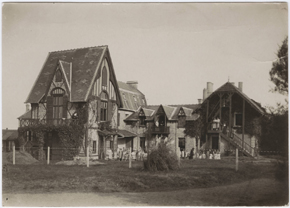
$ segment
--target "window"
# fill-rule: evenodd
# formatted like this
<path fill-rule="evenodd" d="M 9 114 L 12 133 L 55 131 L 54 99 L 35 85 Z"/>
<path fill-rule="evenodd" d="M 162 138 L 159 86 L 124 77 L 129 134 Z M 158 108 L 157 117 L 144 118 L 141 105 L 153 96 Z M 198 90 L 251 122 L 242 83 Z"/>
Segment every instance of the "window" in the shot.
<path fill-rule="evenodd" d="M 52 91 L 53 101 L 53 117 L 54 119 L 58 119 L 63 118 L 64 114 L 63 113 L 63 107 L 64 103 L 63 100 L 64 90 L 60 88 L 57 88 Z"/>
<path fill-rule="evenodd" d="M 55 82 L 62 82 L 62 74 L 59 68 L 56 72 L 55 77 Z"/>
<path fill-rule="evenodd" d="M 181 151 L 185 149 L 185 138 L 179 138 L 179 147 Z"/>
<path fill-rule="evenodd" d="M 127 108 L 128 108 L 128 105 L 126 97 L 124 93 L 123 92 L 123 97 L 124 107 Z"/>
<path fill-rule="evenodd" d="M 107 71 L 106 67 L 103 67 L 102 72 L 102 88 L 103 90 L 107 90 Z"/>
<path fill-rule="evenodd" d="M 234 126 L 242 126 L 242 113 L 237 113 L 233 114 L 235 115 L 234 123 L 235 121 Z"/>
<path fill-rule="evenodd" d="M 31 107 L 31 118 L 33 119 L 37 119 L 38 117 L 38 104 L 32 104 Z"/>
<path fill-rule="evenodd" d="M 108 97 L 106 93 L 104 92 L 102 92 L 101 97 L 101 107 L 100 105 L 101 112 L 101 116 L 100 121 L 107 121 L 108 117 L 107 119 L 108 107 Z"/>
<path fill-rule="evenodd" d="M 180 109 L 179 113 L 178 114 L 178 128 L 184 128 L 185 126 L 186 120 L 186 116 L 183 109 Z"/>
<path fill-rule="evenodd" d="M 133 96 L 135 107 L 135 109 L 138 109 L 139 106 L 138 103 L 136 96 Z"/>
<path fill-rule="evenodd" d="M 96 141 L 93 141 L 93 153 L 96 153 Z"/>
<path fill-rule="evenodd" d="M 145 126 L 145 118 L 147 118 L 143 116 L 141 117 L 140 118 L 140 126 Z"/>
<path fill-rule="evenodd" d="M 101 121 L 107 121 L 107 102 L 105 101 L 101 101 Z"/>

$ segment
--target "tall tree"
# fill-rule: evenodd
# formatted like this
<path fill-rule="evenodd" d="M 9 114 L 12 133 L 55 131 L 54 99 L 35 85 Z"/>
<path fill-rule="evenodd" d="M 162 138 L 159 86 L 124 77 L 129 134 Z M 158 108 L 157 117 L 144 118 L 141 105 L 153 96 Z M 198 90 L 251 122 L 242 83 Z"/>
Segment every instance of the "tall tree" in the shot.
<path fill-rule="evenodd" d="M 282 94 L 288 94 L 288 35 L 283 42 L 281 46 L 278 51 L 277 56 L 278 57 L 276 61 L 273 62 L 272 67 L 272 68 L 269 73 L 270 75 L 270 79 L 275 85 L 273 91 L 276 91 Z"/>

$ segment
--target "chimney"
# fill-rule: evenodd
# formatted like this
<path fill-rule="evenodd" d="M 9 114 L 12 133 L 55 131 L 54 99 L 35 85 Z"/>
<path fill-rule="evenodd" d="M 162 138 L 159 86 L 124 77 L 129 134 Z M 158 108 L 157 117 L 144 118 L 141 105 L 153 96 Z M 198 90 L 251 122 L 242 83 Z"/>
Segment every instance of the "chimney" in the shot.
<path fill-rule="evenodd" d="M 131 86 L 137 89 L 138 89 L 138 82 L 136 81 L 127 81 L 126 83 Z"/>
<path fill-rule="evenodd" d="M 203 91 L 203 99 L 204 101 L 207 97 L 208 93 L 206 88 L 204 88 Z"/>
<path fill-rule="evenodd" d="M 238 82 L 238 87 L 241 92 L 243 92 L 243 82 Z"/>
<path fill-rule="evenodd" d="M 30 104 L 27 103 L 26 106 L 26 111 L 27 113 L 30 109 Z"/>
<path fill-rule="evenodd" d="M 211 95 L 213 91 L 213 83 L 209 82 L 207 82 L 207 97 Z"/>
<path fill-rule="evenodd" d="M 203 99 L 198 99 L 198 104 L 202 104 Z"/>

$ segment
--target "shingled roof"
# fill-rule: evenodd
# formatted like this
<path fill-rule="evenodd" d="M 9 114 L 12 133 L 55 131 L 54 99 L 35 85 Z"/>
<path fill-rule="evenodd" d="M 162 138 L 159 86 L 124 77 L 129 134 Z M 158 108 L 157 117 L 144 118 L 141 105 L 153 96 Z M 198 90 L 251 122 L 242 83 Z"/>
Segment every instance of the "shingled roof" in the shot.
<path fill-rule="evenodd" d="M 95 46 L 97 47 L 92 47 L 60 51 L 50 52 L 40 72 L 26 101 L 26 103 L 38 103 L 41 99 L 46 93 L 48 88 L 50 85 L 54 75 L 57 65 L 60 63 L 68 82 L 71 87 L 71 102 L 86 102 L 88 93 L 92 85 L 93 79 L 96 75 L 97 71 L 106 52 L 110 53 L 107 46 Z M 117 95 L 120 89 L 116 89 Z M 116 75 L 113 72 L 114 80 Z"/>
<path fill-rule="evenodd" d="M 119 81 L 118 82 L 119 89 L 122 97 L 123 107 L 123 109 L 134 111 L 136 111 L 140 106 L 144 106 L 148 105 L 146 103 L 145 95 L 136 88 L 126 83 Z M 136 102 L 135 100 L 136 98 Z"/>
<path fill-rule="evenodd" d="M 191 120 L 192 118 L 192 113 L 193 113 L 195 109 L 199 108 L 202 105 L 198 104 L 190 104 L 184 105 L 180 104 L 182 105 L 149 105 L 145 107 L 140 107 L 137 111 L 133 113 L 124 120 L 127 121 L 135 121 L 139 119 L 139 113 L 142 108 L 144 112 L 146 117 L 147 122 L 148 121 L 153 120 L 153 119 L 156 114 L 157 110 L 161 107 L 163 108 L 167 118 L 172 121 L 174 121 L 178 119 L 178 114 L 181 108 L 184 110 L 186 116 L 186 120 Z"/>
<path fill-rule="evenodd" d="M 2 140 L 14 140 L 18 138 L 18 130 L 12 130 L 6 129 L 4 130 L 3 128 L 2 133 Z"/>
<path fill-rule="evenodd" d="M 231 92 L 236 93 L 246 100 L 250 105 L 260 113 L 263 114 L 265 113 L 264 109 L 255 101 L 251 99 L 244 93 L 238 88 L 233 84 L 229 82 L 226 82 L 226 83 L 213 92 L 210 96 L 205 99 L 204 101 L 209 99 L 211 97 L 215 94 L 219 92 Z M 206 102 L 202 102 L 204 103 Z"/>

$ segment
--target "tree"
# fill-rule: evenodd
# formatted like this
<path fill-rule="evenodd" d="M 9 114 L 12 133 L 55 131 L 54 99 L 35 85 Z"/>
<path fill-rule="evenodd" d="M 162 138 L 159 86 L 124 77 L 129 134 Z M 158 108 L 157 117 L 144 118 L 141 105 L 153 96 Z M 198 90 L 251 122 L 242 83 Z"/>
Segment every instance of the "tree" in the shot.
<path fill-rule="evenodd" d="M 276 61 L 273 62 L 272 67 L 272 68 L 269 73 L 270 75 L 270 79 L 275 85 L 273 91 L 278 92 L 282 94 L 288 94 L 288 35 L 283 42 L 282 45 L 278 51 L 277 56 L 278 57 Z"/>

